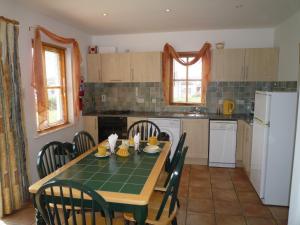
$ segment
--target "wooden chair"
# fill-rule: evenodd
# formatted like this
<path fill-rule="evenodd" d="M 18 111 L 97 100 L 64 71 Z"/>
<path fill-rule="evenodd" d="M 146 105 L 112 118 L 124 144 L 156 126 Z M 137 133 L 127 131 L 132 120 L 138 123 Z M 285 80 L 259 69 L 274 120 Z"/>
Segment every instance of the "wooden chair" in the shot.
<path fill-rule="evenodd" d="M 177 145 L 171 161 L 168 159 L 165 165 L 165 171 L 162 171 L 159 177 L 157 184 L 158 187 L 166 187 L 170 179 L 172 172 L 175 170 L 176 166 L 180 159 L 182 151 L 185 141 L 186 137 L 186 133 L 184 132 L 181 136 Z M 169 159 L 169 157 L 167 158 Z"/>
<path fill-rule="evenodd" d="M 47 225 L 63 225 L 61 224 L 70 225 L 119 225 L 124 224 L 123 218 L 119 218 L 113 219 L 112 212 L 108 203 L 94 190 L 86 186 L 76 182 L 68 180 L 53 180 L 55 181 L 50 181 L 43 185 L 38 191 L 35 196 L 35 201 L 38 209 Z"/>
<path fill-rule="evenodd" d="M 176 212 L 177 214 L 177 203 L 178 199 L 177 197 L 180 180 L 183 168 L 185 158 L 188 147 L 185 147 L 182 152 L 178 163 L 176 167 L 171 176 L 170 181 L 165 192 L 154 192 L 152 196 L 148 205 L 148 216 L 146 220 L 146 224 L 161 225 L 168 225 L 172 222 L 172 225 L 177 225 Z M 127 225 L 129 221 L 135 222 L 132 213 L 124 213 L 124 217 L 127 223 Z"/>
<path fill-rule="evenodd" d="M 149 137 L 154 136 L 158 137 L 160 134 L 160 130 L 158 126 L 154 123 L 150 121 L 146 120 L 141 120 L 134 123 L 128 128 L 127 135 L 128 138 L 133 137 L 134 137 L 135 134 L 140 133 L 140 139 L 143 141 L 147 141 Z"/>
<path fill-rule="evenodd" d="M 47 144 L 42 148 L 38 154 L 37 162 L 37 166 L 38 174 L 40 178 L 41 179 L 53 172 L 64 165 L 71 160 L 71 157 L 69 151 L 65 148 L 64 147 L 62 143 L 57 141 L 54 141 Z"/>
<path fill-rule="evenodd" d="M 93 138 L 88 132 L 84 131 L 79 131 L 81 132 L 77 132 L 74 137 L 73 142 L 75 146 L 75 148 L 76 156 L 80 155 L 95 146 L 96 146 L 95 142 Z"/>

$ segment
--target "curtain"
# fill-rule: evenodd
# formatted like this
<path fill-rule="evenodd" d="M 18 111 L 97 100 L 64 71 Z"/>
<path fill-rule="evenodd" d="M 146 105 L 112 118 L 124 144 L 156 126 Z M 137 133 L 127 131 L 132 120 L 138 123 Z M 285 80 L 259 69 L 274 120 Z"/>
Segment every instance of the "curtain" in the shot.
<path fill-rule="evenodd" d="M 73 49 L 72 50 L 72 62 L 73 84 L 73 90 L 74 106 L 73 104 L 75 118 L 79 118 L 80 111 L 79 106 L 79 98 L 80 76 L 80 72 L 81 56 L 78 42 L 72 38 L 66 38 L 59 36 L 40 26 L 38 26 L 35 31 L 35 36 L 33 44 L 34 51 L 33 58 L 33 63 L 32 70 L 33 68 L 32 79 L 32 86 L 35 88 L 37 100 L 37 108 L 39 117 L 38 119 L 40 128 L 44 123 L 47 119 L 48 101 L 47 93 L 45 87 L 46 82 L 44 78 L 43 64 L 42 49 L 41 33 L 45 34 L 46 36 L 59 43 L 64 44 L 72 44 Z"/>
<path fill-rule="evenodd" d="M 202 76 L 201 99 L 201 103 L 206 103 L 206 98 L 207 86 L 210 79 L 211 59 L 211 50 L 210 52 L 211 44 L 209 43 L 205 43 L 201 49 L 197 52 L 193 60 L 189 62 L 185 62 L 181 60 L 180 56 L 170 44 L 166 43 L 164 47 L 163 58 L 163 78 L 162 76 L 163 84 L 164 98 L 166 103 L 170 105 L 171 98 L 169 97 L 173 94 L 169 92 L 171 92 L 172 88 L 171 88 L 173 76 L 171 73 L 172 69 L 171 70 L 172 66 L 173 59 L 177 61 L 179 63 L 186 66 L 191 65 L 192 65 L 198 61 L 198 60 L 202 59 Z"/>
<path fill-rule="evenodd" d="M 0 178 L 1 176 L 0 183 L 0 216 L 11 213 L 14 209 L 19 209 L 25 201 L 29 199 L 28 184 L 29 186 L 26 165 L 27 142 L 24 127 L 24 116 L 22 104 L 21 79 L 18 50 L 18 39 L 19 31 L 18 22 L 1 17 L 0 18 Z"/>

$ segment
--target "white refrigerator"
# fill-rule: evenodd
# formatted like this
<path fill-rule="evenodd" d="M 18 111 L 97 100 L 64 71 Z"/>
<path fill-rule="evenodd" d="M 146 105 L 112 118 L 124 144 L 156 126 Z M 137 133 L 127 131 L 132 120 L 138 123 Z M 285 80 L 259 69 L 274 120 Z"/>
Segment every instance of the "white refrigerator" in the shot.
<path fill-rule="evenodd" d="M 295 126 L 296 120 L 297 98 L 297 92 L 265 92 L 257 91 L 255 95 L 255 103 L 253 129 L 251 164 L 250 179 L 256 191 L 264 204 L 271 205 L 288 206 L 289 202 L 290 188 L 294 148 Z"/>

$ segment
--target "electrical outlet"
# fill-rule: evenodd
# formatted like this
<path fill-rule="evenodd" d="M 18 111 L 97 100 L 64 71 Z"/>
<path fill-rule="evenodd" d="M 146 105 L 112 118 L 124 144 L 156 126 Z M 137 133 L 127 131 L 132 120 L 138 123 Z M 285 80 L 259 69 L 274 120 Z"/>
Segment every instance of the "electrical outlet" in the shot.
<path fill-rule="evenodd" d="M 156 103 L 156 98 L 152 98 L 151 102 L 154 103 Z"/>
<path fill-rule="evenodd" d="M 106 102 L 106 95 L 101 95 L 101 100 L 102 102 Z"/>
<path fill-rule="evenodd" d="M 135 92 L 135 96 L 138 97 L 138 87 L 136 87 Z"/>
<path fill-rule="evenodd" d="M 218 102 L 219 105 L 223 104 L 223 99 L 220 99 Z"/>

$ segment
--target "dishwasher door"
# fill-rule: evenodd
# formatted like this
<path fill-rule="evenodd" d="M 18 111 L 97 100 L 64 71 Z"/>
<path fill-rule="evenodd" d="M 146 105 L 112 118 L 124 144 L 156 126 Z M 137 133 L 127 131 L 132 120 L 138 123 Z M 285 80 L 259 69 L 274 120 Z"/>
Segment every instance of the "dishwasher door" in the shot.
<path fill-rule="evenodd" d="M 234 168 L 236 159 L 236 139 L 237 121 L 210 121 L 210 130 L 209 153 L 209 166 L 216 167 L 225 167 Z"/>

